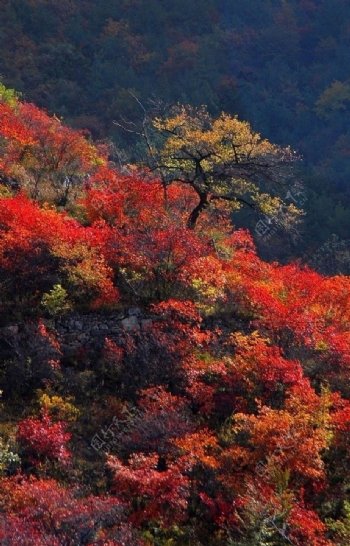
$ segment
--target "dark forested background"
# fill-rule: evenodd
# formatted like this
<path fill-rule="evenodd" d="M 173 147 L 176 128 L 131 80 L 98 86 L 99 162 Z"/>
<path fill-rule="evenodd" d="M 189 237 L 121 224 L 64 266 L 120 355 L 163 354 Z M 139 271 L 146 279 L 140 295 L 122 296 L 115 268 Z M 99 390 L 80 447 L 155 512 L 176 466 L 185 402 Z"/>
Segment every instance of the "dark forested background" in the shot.
<path fill-rule="evenodd" d="M 249 120 L 255 129 L 278 144 L 289 144 L 304 157 L 302 176 L 307 187 L 306 216 L 300 239 L 294 246 L 276 242 L 271 257 L 284 257 L 283 250 L 291 257 L 300 256 L 327 272 L 350 271 L 349 249 L 350 207 L 350 142 L 349 119 L 350 93 L 350 4 L 348 0 L 158 0 L 8 0 L 2 0 L 0 24 L 0 76 L 4 83 L 22 92 L 26 98 L 60 116 L 75 127 L 87 127 L 96 138 L 112 137 L 121 147 L 131 145 L 113 124 L 113 120 L 121 116 L 132 118 L 139 115 L 129 91 L 143 100 L 156 97 L 171 103 L 178 101 L 197 105 L 206 103 L 213 114 L 223 110 Z M 263 251 L 268 255 L 269 240 Z"/>

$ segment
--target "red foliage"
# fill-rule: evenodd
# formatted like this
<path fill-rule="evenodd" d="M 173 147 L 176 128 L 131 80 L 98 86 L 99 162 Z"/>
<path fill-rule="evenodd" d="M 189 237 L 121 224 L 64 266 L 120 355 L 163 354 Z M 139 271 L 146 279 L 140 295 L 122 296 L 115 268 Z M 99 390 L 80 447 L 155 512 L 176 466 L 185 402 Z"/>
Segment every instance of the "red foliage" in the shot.
<path fill-rule="evenodd" d="M 89 172 L 92 173 L 98 163 L 104 162 L 97 150 L 85 137 L 83 133 L 64 126 L 56 116 L 50 116 L 32 104 L 16 100 L 9 104 L 0 102 L 0 137 L 3 137 L 0 168 L 5 174 L 15 178 L 20 184 L 28 189 L 32 196 L 37 197 L 41 195 L 42 185 L 49 182 L 57 196 L 61 198 L 68 195 L 69 190 L 79 181 L 83 180 Z"/>
<path fill-rule="evenodd" d="M 169 343 L 173 342 L 179 347 L 188 349 L 193 345 L 199 346 L 208 341 L 208 333 L 200 329 L 201 317 L 194 303 L 190 301 L 182 301 L 171 299 L 152 306 L 152 310 L 159 318 L 155 325 L 156 330 L 168 336 Z"/>
<path fill-rule="evenodd" d="M 326 526 L 319 518 L 315 512 L 300 505 L 295 505 L 289 515 L 288 522 L 291 528 L 290 530 L 289 537 L 293 544 L 300 546 L 307 544 L 311 546 L 332 546 L 333 543 L 325 538 Z"/>
<path fill-rule="evenodd" d="M 123 500 L 132 505 L 133 501 L 137 498 L 139 507 L 134 510 L 131 516 L 131 520 L 138 524 L 151 520 L 159 520 L 165 527 L 181 522 L 186 518 L 187 504 L 190 482 L 176 463 L 169 463 L 164 468 L 160 468 L 159 456 L 155 454 L 145 455 L 132 455 L 129 461 L 128 465 L 124 465 L 118 458 L 110 456 L 108 464 L 114 474 L 114 485 L 116 494 Z"/>
<path fill-rule="evenodd" d="M 21 119 L 17 116 L 15 110 L 8 105 L 0 103 L 0 133 L 1 137 L 9 140 L 13 140 L 23 146 L 27 146 L 35 143 L 34 139 Z"/>
<path fill-rule="evenodd" d="M 98 497 L 90 496 L 82 498 L 77 490 L 64 488 L 52 479 L 26 479 L 20 476 L 15 478 L 2 479 L 0 483 L 0 505 L 4 514 L 0 523 L 0 537 L 1 543 L 13 546 L 42 546 L 47 545 L 60 546 L 64 544 L 75 546 L 82 544 L 93 544 L 99 546 L 111 545 L 116 546 L 137 546 L 141 544 L 125 522 L 123 505 L 114 497 Z"/>
<path fill-rule="evenodd" d="M 118 293 L 111 280 L 112 272 L 99 252 L 103 239 L 103 233 L 98 227 L 96 230 L 86 229 L 67 215 L 48 208 L 42 208 L 22 195 L 11 198 L 0 198 L 0 274 L 5 279 L 9 294 L 14 292 L 32 300 L 32 305 L 40 302 L 42 294 L 50 289 L 55 281 L 67 286 L 73 298 L 84 297 L 95 306 L 108 303 L 112 303 L 118 299 Z"/>
<path fill-rule="evenodd" d="M 17 439 L 25 455 L 32 462 L 37 463 L 47 459 L 59 462 L 66 465 L 70 459 L 70 452 L 67 445 L 71 437 L 70 433 L 66 432 L 66 424 L 62 422 L 53 422 L 48 414 L 44 413 L 40 418 L 26 418 L 18 423 Z"/>
<path fill-rule="evenodd" d="M 32 195 L 39 194 L 42 183 L 63 192 L 65 183 L 80 184 L 79 221 L 50 206 L 33 202 L 23 193 L 0 199 L 0 285 L 3 316 L 24 310 L 38 316 L 45 298 L 55 285 L 64 289 L 70 308 L 112 306 L 116 303 L 141 306 L 150 319 L 136 324 L 135 330 L 108 337 L 92 375 L 101 370 L 103 387 L 118 388 L 120 413 L 108 465 L 113 474 L 113 496 L 76 498 L 72 492 L 49 480 L 6 479 L 1 482 L 0 500 L 6 507 L 6 528 L 0 528 L 0 538 L 18 545 L 20 532 L 29 537 L 25 544 L 78 544 L 85 528 L 92 544 L 137 544 L 137 528 L 167 528 L 179 524 L 215 530 L 217 540 L 225 542 L 228 529 L 234 536 L 255 531 L 263 522 L 279 521 L 288 539 L 297 545 L 327 546 L 326 527 L 317 514 L 324 498 L 332 504 L 341 495 L 338 474 L 349 462 L 350 279 L 344 277 L 326 278 L 297 264 L 281 265 L 261 261 L 247 231 L 233 231 L 228 216 L 214 217 L 208 208 L 195 230 L 186 229 L 187 212 L 195 206 L 192 192 L 174 184 L 165 190 L 160 181 L 134 169 L 127 176 L 117 172 L 85 137 L 32 105 L 17 101 L 17 105 L 0 104 L 0 173 L 13 177 Z M 71 462 L 65 424 L 44 415 L 19 421 L 17 436 L 23 458 L 38 465 L 46 461 Z M 37 319 L 39 337 L 51 351 L 36 356 L 67 377 L 64 362 L 59 369 L 60 348 L 57 337 Z M 101 515 L 104 511 L 116 518 L 110 523 Z M 127 507 L 128 523 L 121 515 L 123 503 Z M 181 44 L 186 56 L 194 44 Z M 339 464 L 334 471 L 327 458 Z M 38 361 L 31 359 L 31 372 Z"/>

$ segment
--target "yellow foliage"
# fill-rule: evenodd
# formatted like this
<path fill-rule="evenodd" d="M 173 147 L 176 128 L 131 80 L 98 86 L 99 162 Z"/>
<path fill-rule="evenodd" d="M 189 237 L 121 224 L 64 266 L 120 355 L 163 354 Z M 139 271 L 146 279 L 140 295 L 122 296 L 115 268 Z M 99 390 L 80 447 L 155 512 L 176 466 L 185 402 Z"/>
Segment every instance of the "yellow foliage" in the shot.
<path fill-rule="evenodd" d="M 322 118 L 329 119 L 335 112 L 344 111 L 350 101 L 350 85 L 346 83 L 338 81 L 334 81 L 321 95 L 316 103 L 316 113 Z"/>
<path fill-rule="evenodd" d="M 299 213 L 295 206 L 286 206 L 278 195 L 279 191 L 278 187 L 292 175 L 288 166 L 297 158 L 289 148 L 282 148 L 273 144 L 252 129 L 251 125 L 247 122 L 225 113 L 216 118 L 212 118 L 205 107 L 196 108 L 179 104 L 168 117 L 153 119 L 153 128 L 160 132 L 163 138 L 163 143 L 157 153 L 157 167 L 163 178 L 188 184 L 197 192 L 200 197 L 206 196 L 206 207 L 215 203 L 216 207 L 224 203 L 229 204 L 231 210 L 237 210 L 245 204 L 273 217 L 284 207 L 283 213 L 290 218 Z"/>
<path fill-rule="evenodd" d="M 71 422 L 75 421 L 79 416 L 80 412 L 72 402 L 72 398 L 70 397 L 65 399 L 60 396 L 54 395 L 51 396 L 39 390 L 38 392 L 39 400 L 39 404 L 42 410 L 46 411 L 51 417 L 54 417 L 60 420 Z"/>

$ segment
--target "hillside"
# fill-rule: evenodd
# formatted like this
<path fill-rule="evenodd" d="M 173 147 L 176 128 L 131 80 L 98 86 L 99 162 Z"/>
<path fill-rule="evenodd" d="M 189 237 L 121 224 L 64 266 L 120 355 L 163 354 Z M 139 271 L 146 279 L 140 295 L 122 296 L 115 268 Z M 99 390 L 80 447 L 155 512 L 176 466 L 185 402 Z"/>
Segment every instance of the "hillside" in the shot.
<path fill-rule="evenodd" d="M 265 262 L 258 256 L 249 231 L 232 229 L 227 201 L 214 200 L 201 210 L 195 225 L 187 221 L 197 204 L 196 185 L 159 179 L 133 165 L 122 174 L 108 158 L 108 148 L 92 141 L 32 104 L 20 101 L 14 92 L 1 87 L 0 122 L 0 361 L 1 416 L 0 429 L 0 543 L 12 546 L 95 546 L 206 546 L 251 545 L 342 546 L 349 544 L 350 390 L 350 278 L 345 276 L 325 277 L 307 267 Z M 275 159 L 286 152 L 253 135 L 254 153 L 249 149 L 249 159 Z M 230 117 L 218 120 L 219 128 L 226 122 L 240 139 L 241 175 L 244 137 L 253 140 L 248 125 Z M 227 136 L 214 144 L 227 153 Z M 202 167 L 214 169 L 206 157 Z M 204 139 L 197 126 L 195 138 Z M 175 144 L 165 142 L 165 152 Z"/>
<path fill-rule="evenodd" d="M 250 121 L 255 129 L 281 145 L 290 145 L 304 158 L 301 178 L 306 185 L 305 220 L 299 239 L 294 241 L 275 238 L 272 245 L 256 236 L 255 242 L 266 257 L 285 259 L 300 257 L 327 273 L 349 272 L 349 239 L 350 217 L 349 182 L 349 114 L 350 86 L 348 65 L 350 5 L 346 0 L 291 0 L 279 1 L 177 0 L 105 0 L 101 3 L 90 0 L 13 0 L 3 0 L 0 26 L 0 75 L 5 84 L 24 93 L 25 98 L 64 118 L 71 126 L 90 129 L 95 139 L 110 137 L 132 157 L 137 149 L 136 143 L 112 124 L 115 119 L 138 119 L 141 113 L 130 93 L 136 94 L 145 104 L 152 97 L 170 103 L 206 104 L 213 115 L 222 110 Z M 252 223 L 236 219 L 239 224 L 254 230 Z"/>

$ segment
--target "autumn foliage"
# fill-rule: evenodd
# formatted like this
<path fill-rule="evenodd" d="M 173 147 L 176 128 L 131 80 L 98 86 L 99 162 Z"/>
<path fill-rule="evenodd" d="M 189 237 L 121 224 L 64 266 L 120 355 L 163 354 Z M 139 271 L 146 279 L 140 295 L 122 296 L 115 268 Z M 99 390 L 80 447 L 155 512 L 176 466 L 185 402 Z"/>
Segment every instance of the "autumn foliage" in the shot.
<path fill-rule="evenodd" d="M 86 138 L 40 110 L 17 99 L 13 102 L 0 101 L 0 178 L 0 288 L 3 331 L 16 324 L 22 325 L 1 365 L 0 384 L 8 416 L 12 399 L 23 397 L 0 446 L 0 541 L 10 545 L 170 545 L 284 544 L 326 546 L 347 544 L 348 521 L 342 516 L 348 490 L 344 479 L 350 468 L 349 434 L 350 428 L 350 280 L 344 276 L 326 278 L 298 264 L 281 265 L 260 260 L 249 232 L 233 229 L 225 210 L 204 211 L 194 230 L 185 225 L 196 198 L 189 189 L 175 183 L 168 186 L 165 197 L 162 182 L 133 168 L 122 174 Z M 136 304 L 145 321 L 143 327 L 119 332 L 118 338 L 101 340 L 101 348 L 82 343 L 81 352 L 68 355 L 54 324 L 65 314 L 119 314 Z M 63 210 L 55 197 L 65 191 L 65 177 L 78 189 L 76 200 Z M 98 450 L 90 446 L 100 427 L 105 431 Z M 39 406 L 44 392 L 55 412 Z M 20 456 L 20 468 L 10 465 L 12 450 Z"/>

